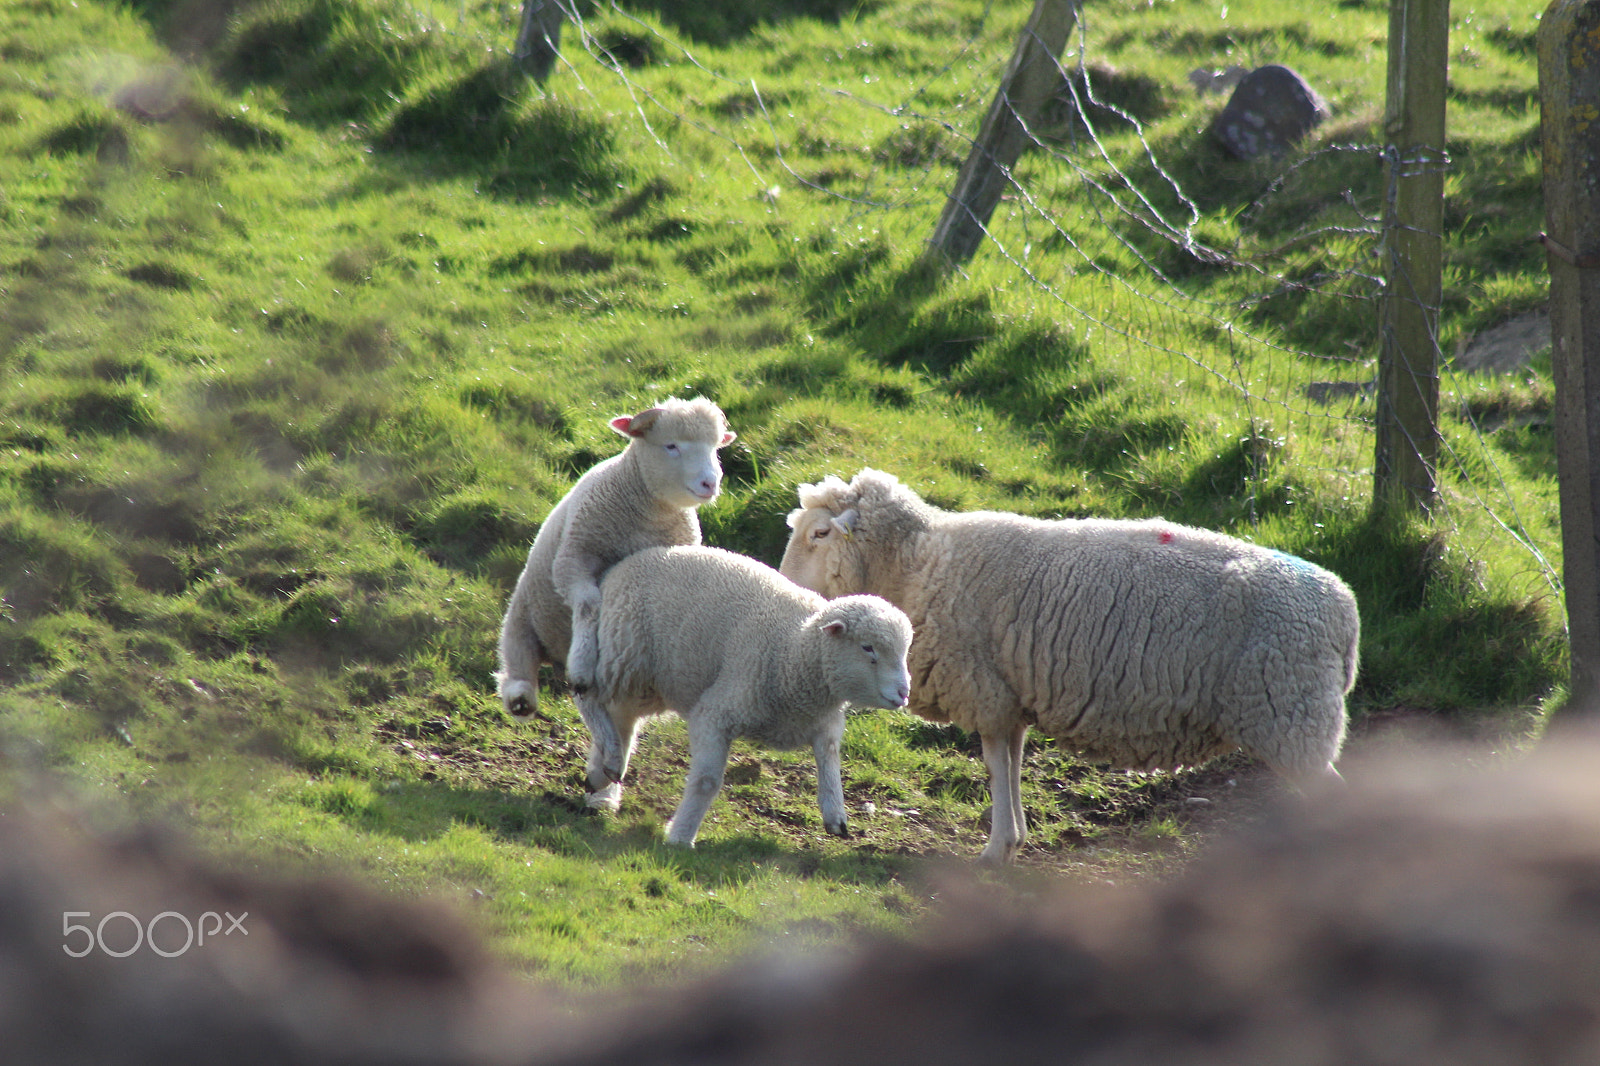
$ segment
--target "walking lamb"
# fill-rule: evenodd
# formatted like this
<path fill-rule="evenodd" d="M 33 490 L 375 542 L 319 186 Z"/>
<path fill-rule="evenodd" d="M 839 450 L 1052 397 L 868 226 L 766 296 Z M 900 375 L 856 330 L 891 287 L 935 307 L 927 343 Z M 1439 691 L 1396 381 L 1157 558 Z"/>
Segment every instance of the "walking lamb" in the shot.
<path fill-rule="evenodd" d="M 1008 862 L 1027 835 L 1020 795 L 1020 767 L 1029 724 L 1092 759 L 1131 769 L 1175 768 L 1242 748 L 1295 782 L 1333 777 L 1346 726 L 1344 699 L 1356 676 L 1359 623 L 1354 596 L 1337 576 L 1304 560 L 1215 533 L 1162 521 L 1044 520 L 997 512 L 949 513 L 928 505 L 891 475 L 865 468 L 849 485 L 834 477 L 799 489 L 801 507 L 788 517 L 792 531 L 780 569 L 784 576 L 825 595 L 876 593 L 908 612 L 916 631 L 909 661 L 915 681 L 911 711 L 979 733 L 993 793 L 991 832 L 981 862 Z"/>
<path fill-rule="evenodd" d="M 910 695 L 906 658 L 913 627 L 902 612 L 877 596 L 847 596 L 831 601 L 791 583 L 770 567 L 741 555 L 711 547 L 672 547 L 639 551 L 611 568 L 601 585 L 599 677 L 594 697 L 612 727 L 607 738 L 596 733 L 588 765 L 592 805 L 616 809 L 640 719 L 673 709 L 687 721 L 691 762 L 683 798 L 668 826 L 667 842 L 692 847 L 706 810 L 719 792 L 732 740 L 744 736 L 778 748 L 813 747 L 817 763 L 819 808 L 827 832 L 847 836 L 847 819 L 839 767 L 846 703 L 883 708 L 903 707 Z"/>

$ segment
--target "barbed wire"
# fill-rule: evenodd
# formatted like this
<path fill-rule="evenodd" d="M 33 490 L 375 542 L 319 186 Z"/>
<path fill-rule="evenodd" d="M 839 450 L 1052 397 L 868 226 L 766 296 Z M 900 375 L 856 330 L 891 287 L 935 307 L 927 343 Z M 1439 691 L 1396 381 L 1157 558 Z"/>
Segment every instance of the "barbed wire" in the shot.
<path fill-rule="evenodd" d="M 989 251 L 1065 321 L 1112 336 L 1171 390 L 1198 373 L 1234 397 L 1252 434 L 1276 413 L 1283 433 L 1320 442 L 1297 452 L 1297 470 L 1309 477 L 1327 475 L 1348 483 L 1371 476 L 1376 383 L 1368 376 L 1349 381 L 1348 374 L 1377 366 L 1376 351 L 1337 352 L 1297 346 L 1272 329 L 1251 325 L 1251 316 L 1282 297 L 1370 305 L 1375 326 L 1386 287 L 1382 255 L 1392 237 L 1381 209 L 1397 178 L 1454 166 L 1442 152 L 1401 156 L 1390 144 L 1333 142 L 1300 151 L 1265 178 L 1265 186 L 1235 213 L 1243 233 L 1261 221 L 1294 185 L 1351 155 L 1368 156 L 1391 175 L 1387 188 L 1373 185 L 1374 208 L 1363 208 L 1358 190 L 1344 187 L 1336 196 L 1349 221 L 1321 217 L 1262 246 L 1221 248 L 1198 234 L 1206 212 L 1169 165 L 1138 115 L 1097 89 L 1095 24 L 1081 10 L 1058 68 L 1073 136 L 1064 140 L 1043 129 L 1027 129 L 1034 155 L 1069 175 L 1081 194 L 1069 219 L 1035 163 L 1006 172 L 1008 214 L 982 226 Z M 628 11 L 618 0 L 595 8 L 728 92 L 748 95 L 748 107 L 730 107 L 724 123 L 634 74 L 570 0 L 549 0 L 568 12 L 578 48 L 560 59 L 582 94 L 599 95 L 586 81 L 580 54 L 624 90 L 644 135 L 672 162 L 682 165 L 674 146 L 652 121 L 652 112 L 723 144 L 749 171 L 759 192 L 776 189 L 775 177 L 839 205 L 840 229 L 874 216 L 933 219 L 948 196 L 940 153 L 965 157 L 1017 39 L 996 23 L 990 0 L 969 33 L 951 41 L 948 60 L 892 97 L 878 98 L 857 88 L 819 84 L 809 90 L 828 102 L 840 131 L 859 127 L 858 113 L 874 113 L 939 138 L 937 146 L 909 168 L 876 158 L 848 191 L 806 175 L 788 154 L 798 135 L 755 78 L 727 74 L 692 45 Z M 1462 530 L 1462 507 L 1487 515 L 1489 526 L 1527 555 L 1542 583 L 1559 596 L 1561 579 L 1526 523 L 1483 424 L 1463 405 L 1464 435 L 1438 433 L 1441 489 L 1434 519 Z M 1218 298 L 1171 275 L 1146 246 L 1166 247 L 1203 268 L 1241 273 L 1259 279 L 1248 293 Z M 1327 253 L 1337 243 L 1344 257 L 1301 277 L 1287 265 L 1297 253 Z M 1097 278 L 1111 296 L 1093 305 L 1070 292 L 1081 277 Z M 1133 271 L 1111 268 L 1090 244 L 1108 242 L 1137 266 Z M 1134 155 L 1109 143 L 1102 129 L 1107 120 L 1134 135 Z M 1441 351 L 1436 328 L 1431 339 L 1438 368 L 1459 394 L 1465 389 Z M 1306 382 L 1305 366 L 1336 369 L 1341 380 Z M 1219 340 L 1201 355 L 1184 341 L 1199 333 Z M 1250 521 L 1264 470 L 1249 471 Z M 1050 243 L 1067 254 L 1048 261 L 1038 250 Z M 954 104 L 929 98 L 936 84 Z M 948 82 L 960 71 L 966 81 L 952 90 Z"/>

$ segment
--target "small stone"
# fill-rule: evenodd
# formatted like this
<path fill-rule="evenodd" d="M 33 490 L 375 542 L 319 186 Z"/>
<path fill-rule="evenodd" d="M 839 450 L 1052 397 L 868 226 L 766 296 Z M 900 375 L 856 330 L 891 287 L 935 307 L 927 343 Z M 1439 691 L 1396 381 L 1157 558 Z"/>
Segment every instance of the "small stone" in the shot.
<path fill-rule="evenodd" d="M 1225 107 L 1213 122 L 1212 131 L 1231 155 L 1243 160 L 1265 155 L 1276 156 L 1284 153 L 1331 113 L 1327 104 L 1294 70 L 1278 65 L 1268 65 L 1253 70 L 1241 79 Z"/>

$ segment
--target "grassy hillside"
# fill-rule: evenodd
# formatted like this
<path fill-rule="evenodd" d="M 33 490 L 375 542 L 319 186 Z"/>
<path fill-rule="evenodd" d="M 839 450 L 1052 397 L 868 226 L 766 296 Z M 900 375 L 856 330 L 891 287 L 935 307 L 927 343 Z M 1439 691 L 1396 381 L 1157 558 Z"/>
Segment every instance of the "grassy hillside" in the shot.
<path fill-rule="evenodd" d="M 895 713 L 854 716 L 844 755 L 856 840 L 824 837 L 806 757 L 740 748 L 694 853 L 656 843 L 685 767 L 682 726 L 665 722 L 645 740 L 621 814 L 604 820 L 581 810 L 583 729 L 570 702 L 554 693 L 532 729 L 502 714 L 490 680 L 500 610 L 540 521 L 579 473 L 620 446 L 603 421 L 671 394 L 713 397 L 737 428 L 724 498 L 701 514 L 708 542 L 777 562 L 797 483 L 870 465 L 894 472 L 939 505 L 1054 516 L 1163 514 L 1294 551 L 1341 573 L 1357 591 L 1365 629 L 1354 719 L 1414 712 L 1528 736 L 1564 672 L 1548 354 L 1510 378 L 1446 377 L 1444 503 L 1432 524 L 1369 519 L 1375 274 L 1385 4 L 1348 1 L 1315 16 L 1263 2 L 1087 6 L 1072 59 L 1080 95 L 1024 159 L 983 252 L 957 276 L 929 274 L 918 258 L 1026 11 L 972 0 L 589 5 L 547 86 L 529 84 L 506 57 L 518 13 L 506 4 L 381 0 L 3 0 L 0 25 L 0 714 L 7 789 L 22 792 L 39 773 L 110 817 L 175 819 L 242 864 L 344 866 L 404 893 L 444 893 L 473 907 L 501 953 L 544 977 L 590 983 L 720 956 L 764 937 L 825 941 L 857 928 L 896 929 L 924 909 L 944 858 L 973 854 L 986 831 L 986 782 L 973 737 Z M 1454 15 L 1444 349 L 1543 300 L 1532 15 L 1506 1 Z M 1193 851 L 1257 776 L 1244 759 L 1179 774 L 1107 773 L 1036 738 L 1024 782 L 1033 835 L 1017 878 L 1156 874 Z M 1293 158 L 1244 164 L 1224 157 L 1205 127 L 1223 98 L 1195 94 L 1189 71 L 1272 62 L 1294 65 L 1330 99 L 1335 115 Z"/>

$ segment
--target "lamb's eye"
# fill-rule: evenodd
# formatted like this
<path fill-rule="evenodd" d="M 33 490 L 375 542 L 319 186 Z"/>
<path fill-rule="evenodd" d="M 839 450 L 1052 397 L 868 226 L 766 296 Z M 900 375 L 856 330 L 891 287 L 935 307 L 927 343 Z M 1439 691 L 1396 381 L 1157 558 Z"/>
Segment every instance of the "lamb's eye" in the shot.
<path fill-rule="evenodd" d="M 870 656 L 875 656 L 876 652 L 874 646 L 870 644 L 862 644 L 862 650 Z"/>
<path fill-rule="evenodd" d="M 663 445 L 665 452 L 670 456 L 676 456 L 680 453 L 679 445 L 674 442 L 670 442 Z"/>

